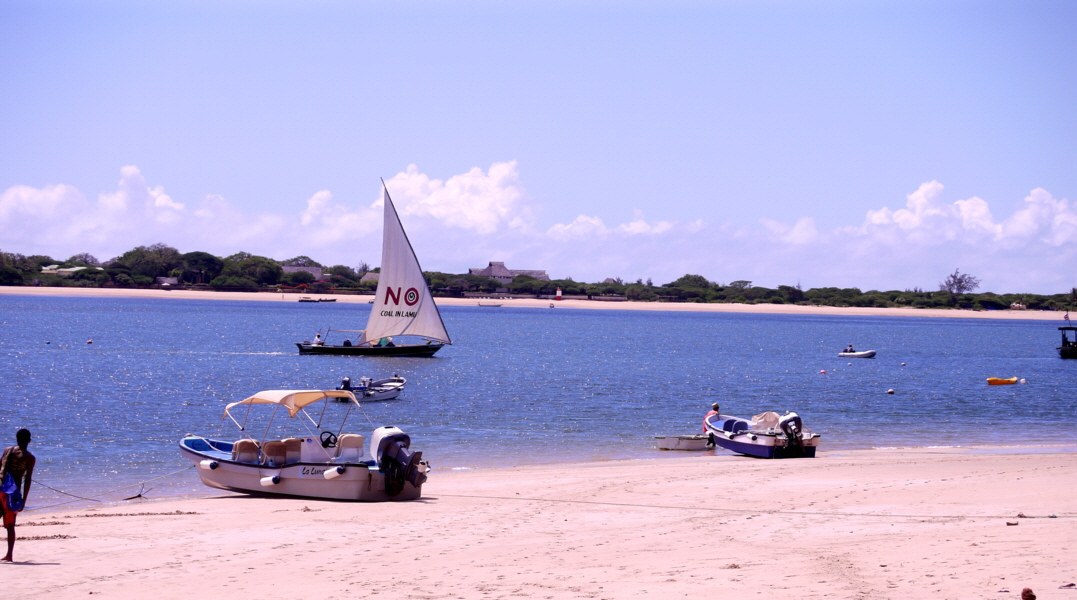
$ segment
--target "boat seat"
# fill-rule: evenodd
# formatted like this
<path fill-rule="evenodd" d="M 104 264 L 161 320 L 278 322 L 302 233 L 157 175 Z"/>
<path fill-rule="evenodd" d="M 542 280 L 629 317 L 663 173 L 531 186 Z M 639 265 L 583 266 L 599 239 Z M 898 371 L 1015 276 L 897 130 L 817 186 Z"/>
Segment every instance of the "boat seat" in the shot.
<path fill-rule="evenodd" d="M 232 460 L 239 462 L 255 463 L 259 462 L 259 445 L 257 441 L 249 439 L 241 439 L 234 443 L 232 451 Z"/>
<path fill-rule="evenodd" d="M 287 444 L 283 441 L 268 441 L 263 445 L 262 450 L 265 464 L 272 464 L 279 467 L 287 462 Z"/>
<path fill-rule="evenodd" d="M 287 438 L 283 440 L 286 448 L 286 463 L 296 463 L 301 461 L 301 456 L 302 440 L 299 438 Z"/>
<path fill-rule="evenodd" d="M 748 428 L 748 423 L 739 419 L 727 419 L 723 425 L 723 430 L 731 433 L 735 433 L 749 429 Z"/>
<path fill-rule="evenodd" d="M 364 451 L 364 436 L 359 434 L 342 434 L 337 441 L 337 458 L 347 462 L 357 462 L 362 458 Z"/>

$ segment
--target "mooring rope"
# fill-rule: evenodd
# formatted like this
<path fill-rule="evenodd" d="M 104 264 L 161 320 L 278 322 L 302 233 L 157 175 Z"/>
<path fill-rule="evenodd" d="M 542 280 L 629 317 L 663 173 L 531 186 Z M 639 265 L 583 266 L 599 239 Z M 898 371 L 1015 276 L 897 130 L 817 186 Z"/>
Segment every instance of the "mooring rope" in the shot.
<path fill-rule="evenodd" d="M 144 487 L 145 483 L 169 477 L 182 472 L 197 467 L 193 464 L 190 466 L 168 473 L 102 492 L 98 494 L 87 496 L 81 496 L 63 491 L 48 485 L 35 478 L 31 479 L 33 483 L 49 489 L 55 492 L 81 500 L 96 502 L 102 502 L 97 498 L 118 492 L 118 491 L 138 486 Z M 37 506 L 25 509 L 27 511 L 35 511 L 73 503 L 77 500 L 68 501 L 44 506 Z"/>

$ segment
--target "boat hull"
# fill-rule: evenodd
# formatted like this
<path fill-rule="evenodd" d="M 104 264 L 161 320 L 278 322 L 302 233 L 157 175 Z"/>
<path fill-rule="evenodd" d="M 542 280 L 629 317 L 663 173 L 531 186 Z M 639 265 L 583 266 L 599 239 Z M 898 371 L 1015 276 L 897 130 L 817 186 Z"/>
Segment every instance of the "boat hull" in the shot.
<path fill-rule="evenodd" d="M 868 350 L 870 351 L 854 352 L 842 352 L 838 354 L 838 357 L 845 358 L 873 358 L 877 355 L 875 350 Z"/>
<path fill-rule="evenodd" d="M 334 355 L 357 356 L 379 356 L 390 357 L 394 356 L 413 357 L 431 357 L 445 345 L 443 344 L 419 344 L 384 346 L 350 346 L 328 345 L 314 345 L 306 343 L 295 343 L 301 355 Z"/>
<path fill-rule="evenodd" d="M 231 460 L 229 454 L 211 449 L 215 446 L 231 448 L 231 443 L 189 436 L 180 442 L 180 454 L 195 464 L 202 482 L 208 487 L 247 494 L 320 499 L 375 502 L 412 500 L 421 496 L 421 486 L 417 487 L 406 481 L 398 495 L 389 495 L 385 488 L 385 475 L 372 465 L 360 463 L 308 463 L 300 462 L 278 466 L 244 463 Z M 345 466 L 344 472 L 333 479 L 325 479 L 324 472 L 339 466 Z M 263 485 L 264 478 L 280 478 L 276 484 Z M 211 447 L 208 451 L 195 449 L 206 443 Z M 215 468 L 203 466 L 204 460 L 213 463 Z"/>
<path fill-rule="evenodd" d="M 705 434 L 694 434 L 690 435 L 668 436 L 656 436 L 656 447 L 660 450 L 691 451 L 702 451 L 710 447 L 709 436 Z"/>

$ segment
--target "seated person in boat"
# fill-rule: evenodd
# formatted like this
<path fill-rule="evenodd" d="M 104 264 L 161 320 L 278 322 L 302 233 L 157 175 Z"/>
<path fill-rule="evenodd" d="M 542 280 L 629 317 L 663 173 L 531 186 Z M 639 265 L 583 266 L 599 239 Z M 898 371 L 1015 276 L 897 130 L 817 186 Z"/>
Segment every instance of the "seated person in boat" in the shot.
<path fill-rule="evenodd" d="M 319 332 L 319 334 L 316 334 L 314 341 L 313 340 L 312 345 L 317 346 L 323 345 L 324 343 L 321 337 Z"/>
<path fill-rule="evenodd" d="M 395 346 L 391 337 L 384 337 L 379 340 L 377 345 L 383 347 L 391 347 Z"/>
<path fill-rule="evenodd" d="M 847 348 L 843 351 L 846 353 L 854 353 L 855 351 L 852 344 L 849 344 Z"/>

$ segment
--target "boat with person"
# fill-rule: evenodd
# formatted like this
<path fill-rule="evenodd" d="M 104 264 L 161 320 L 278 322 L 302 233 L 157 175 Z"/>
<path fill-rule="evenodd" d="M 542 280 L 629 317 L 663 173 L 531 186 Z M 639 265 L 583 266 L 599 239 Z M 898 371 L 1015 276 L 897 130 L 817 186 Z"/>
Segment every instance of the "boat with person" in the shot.
<path fill-rule="evenodd" d="M 364 435 L 345 432 L 346 420 L 353 410 L 362 408 L 354 394 L 347 390 L 265 390 L 226 406 L 223 414 L 239 427 L 242 437 L 234 441 L 187 434 L 179 443 L 180 454 L 197 465 L 201 481 L 209 487 L 243 493 L 359 501 L 394 501 L 420 498 L 422 485 L 427 479 L 428 464 L 422 460 L 422 452 L 410 450 L 411 438 L 397 427 L 377 427 L 373 432 L 367 454 Z M 301 424 L 305 432 L 279 437 L 270 435 L 274 418 L 283 409 L 297 426 Z M 272 406 L 263 434 L 259 440 L 249 434 L 250 418 L 257 406 L 260 413 Z M 339 417 L 339 425 L 328 426 L 331 417 Z M 329 400 L 345 399 L 346 408 Z"/>
<path fill-rule="evenodd" d="M 1077 327 L 1073 326 L 1062 326 L 1058 328 L 1061 332 L 1062 337 L 1061 344 L 1057 349 L 1061 358 L 1066 359 L 1077 359 Z M 1072 333 L 1072 339 L 1067 335 Z"/>
<path fill-rule="evenodd" d="M 847 348 L 838 353 L 838 357 L 845 358 L 874 358 L 876 355 L 876 350 L 856 351 L 853 347 L 851 343 Z"/>
<path fill-rule="evenodd" d="M 751 420 L 719 414 L 717 407 L 705 416 L 703 423 L 704 432 L 708 437 L 710 444 L 738 453 L 761 458 L 784 458 L 815 457 L 821 438 L 820 434 L 810 432 L 804 428 L 801 417 L 796 412 L 788 412 L 780 416 L 777 412 L 769 411 L 753 416 Z"/>
<path fill-rule="evenodd" d="M 369 356 L 432 356 L 444 346 L 452 343 L 413 249 L 403 227 L 383 181 L 384 220 L 382 255 L 377 288 L 365 329 L 361 330 L 328 329 L 319 331 L 314 341 L 296 342 L 300 354 L 356 355 Z M 339 343 L 330 344 L 328 340 L 333 333 L 358 334 L 352 337 L 345 336 Z M 409 339 L 420 338 L 420 342 L 402 342 L 398 337 Z"/>
<path fill-rule="evenodd" d="M 350 391 L 358 398 L 366 402 L 390 400 L 398 397 L 403 390 L 407 380 L 395 373 L 392 377 L 374 380 L 368 377 L 363 377 L 359 379 L 358 385 L 353 385 L 351 377 L 344 377 L 341 384 L 337 389 Z M 348 398 L 338 398 L 339 401 L 347 402 Z"/>

